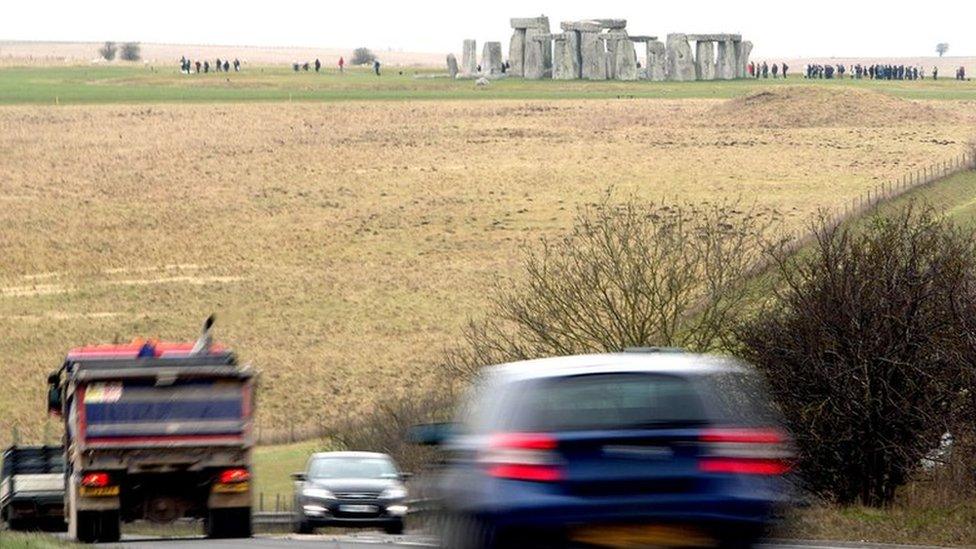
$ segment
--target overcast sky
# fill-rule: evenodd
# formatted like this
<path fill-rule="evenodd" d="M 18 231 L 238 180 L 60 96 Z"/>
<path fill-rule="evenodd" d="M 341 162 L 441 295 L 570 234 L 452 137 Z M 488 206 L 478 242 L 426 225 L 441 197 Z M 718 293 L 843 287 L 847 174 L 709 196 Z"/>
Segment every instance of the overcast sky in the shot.
<path fill-rule="evenodd" d="M 548 14 L 555 30 L 561 20 L 601 17 L 628 19 L 630 33 L 664 36 L 669 32 L 739 32 L 755 43 L 754 57 L 849 56 L 933 56 L 936 42 L 950 42 L 950 55 L 976 56 L 976 0 L 909 1 L 819 0 L 684 0 L 599 1 L 589 0 L 506 0 L 443 2 L 400 0 L 340 1 L 254 0 L 3 0 L 0 10 L 0 40 L 102 41 L 106 40 L 202 44 L 285 46 L 353 47 L 364 45 L 379 50 L 391 49 L 422 52 L 458 51 L 462 38 L 503 41 L 507 50 L 510 17 Z"/>

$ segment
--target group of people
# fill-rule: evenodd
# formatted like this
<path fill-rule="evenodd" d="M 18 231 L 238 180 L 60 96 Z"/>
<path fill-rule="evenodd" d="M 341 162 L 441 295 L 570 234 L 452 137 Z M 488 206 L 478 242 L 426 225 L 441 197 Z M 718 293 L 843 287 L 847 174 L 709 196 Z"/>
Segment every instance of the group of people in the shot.
<path fill-rule="evenodd" d="M 785 63 L 778 64 L 774 63 L 771 65 L 766 62 L 758 63 L 750 62 L 747 67 L 748 76 L 754 78 L 776 78 L 781 77 L 785 79 L 788 75 L 789 66 Z"/>
<path fill-rule="evenodd" d="M 302 63 L 298 62 L 293 62 L 292 67 L 294 72 L 305 71 L 309 71 L 313 69 L 316 73 L 320 72 L 323 66 L 320 59 L 316 58 L 313 62 L 306 62 Z M 339 73 L 343 73 L 346 64 L 344 57 L 340 56 L 337 63 Z M 379 76 L 381 64 L 378 60 L 373 60 L 373 69 L 376 75 Z"/>
<path fill-rule="evenodd" d="M 807 65 L 806 78 L 811 79 L 825 79 L 844 78 L 848 75 L 853 79 L 888 80 L 906 80 L 910 81 L 923 80 L 927 77 L 924 67 L 917 66 L 909 66 L 901 64 L 878 64 L 866 65 L 856 64 L 849 67 L 842 64 L 835 65 L 827 65 L 811 64 Z M 965 67 L 959 67 L 956 72 L 956 80 L 966 80 L 966 75 Z M 934 80 L 939 80 L 939 67 L 933 67 L 931 75 Z"/>
<path fill-rule="evenodd" d="M 230 72 L 232 67 L 234 72 L 239 72 L 241 67 L 241 62 L 236 58 L 232 61 L 226 59 L 222 60 L 217 58 L 212 65 L 210 60 L 199 60 L 193 61 L 183 55 L 180 60 L 180 69 L 182 74 L 190 74 L 194 72 L 198 73 L 221 72 Z"/>

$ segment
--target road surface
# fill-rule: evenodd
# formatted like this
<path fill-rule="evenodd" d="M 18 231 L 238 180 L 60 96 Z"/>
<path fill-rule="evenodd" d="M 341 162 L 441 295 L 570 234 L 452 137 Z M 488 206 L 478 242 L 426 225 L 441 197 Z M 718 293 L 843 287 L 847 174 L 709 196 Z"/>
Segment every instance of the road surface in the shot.
<path fill-rule="evenodd" d="M 163 538 L 128 536 L 121 543 L 104 546 L 123 549 L 199 549 L 215 547 L 226 548 L 244 547 L 251 548 L 328 549 L 367 549 L 381 547 L 388 549 L 404 549 L 422 547 L 437 547 L 436 540 L 430 536 L 406 534 L 397 536 L 368 533 L 338 536 L 334 535 L 276 535 L 270 534 L 258 535 L 248 540 L 209 540 L 203 537 Z M 901 546 L 859 543 L 829 542 L 784 541 L 764 545 L 762 549 L 855 549 L 888 548 L 937 549 L 918 546 Z"/>

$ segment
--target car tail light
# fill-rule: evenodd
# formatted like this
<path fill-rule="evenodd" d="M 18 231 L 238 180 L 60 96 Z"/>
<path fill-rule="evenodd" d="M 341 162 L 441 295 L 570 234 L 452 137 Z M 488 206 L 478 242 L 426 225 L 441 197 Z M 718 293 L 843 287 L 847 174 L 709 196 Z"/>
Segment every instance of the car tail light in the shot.
<path fill-rule="evenodd" d="M 228 469 L 221 471 L 218 479 L 218 483 L 223 484 L 231 484 L 245 482 L 250 479 L 250 474 L 247 469 L 239 468 L 232 469 Z"/>
<path fill-rule="evenodd" d="M 777 429 L 757 428 L 717 428 L 704 431 L 699 438 L 705 447 L 704 456 L 699 462 L 699 469 L 703 472 L 710 473 L 772 476 L 785 474 L 791 470 L 791 462 L 793 455 L 788 438 L 785 433 Z"/>
<path fill-rule="evenodd" d="M 108 474 L 104 472 L 93 472 L 89 473 L 86 473 L 82 476 L 81 485 L 87 487 L 107 487 L 110 483 L 110 478 Z"/>
<path fill-rule="evenodd" d="M 498 478 L 538 482 L 554 482 L 563 479 L 563 472 L 556 450 L 558 443 L 553 437 L 544 434 L 522 433 L 505 433 L 492 435 L 488 449 L 480 460 L 487 465 L 489 475 Z"/>

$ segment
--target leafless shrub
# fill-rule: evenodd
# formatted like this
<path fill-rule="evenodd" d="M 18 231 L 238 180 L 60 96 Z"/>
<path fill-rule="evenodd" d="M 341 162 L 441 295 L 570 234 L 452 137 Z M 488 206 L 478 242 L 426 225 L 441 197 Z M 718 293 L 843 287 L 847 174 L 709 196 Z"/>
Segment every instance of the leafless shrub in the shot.
<path fill-rule="evenodd" d="M 352 65 L 364 65 L 371 64 L 376 60 L 376 56 L 369 48 L 363 47 L 359 47 L 354 50 L 351 62 Z"/>
<path fill-rule="evenodd" d="M 461 345 L 447 354 L 447 368 L 470 377 L 482 366 L 513 360 L 590 352 L 615 351 L 634 346 L 678 346 L 700 351 L 717 349 L 747 297 L 749 276 L 761 258 L 771 218 L 729 202 L 697 204 L 655 204 L 632 199 L 616 204 L 608 194 L 601 202 L 579 209 L 573 230 L 563 238 L 543 239 L 538 247 L 527 247 L 522 261 L 522 277 L 499 284 L 491 296 L 485 319 L 468 323 Z"/>
<path fill-rule="evenodd" d="M 119 55 L 120 58 L 127 61 L 139 61 L 141 58 L 141 47 L 139 43 L 135 42 L 126 42 L 121 47 Z"/>
<path fill-rule="evenodd" d="M 106 41 L 103 45 L 98 51 L 100 56 L 107 61 L 111 61 L 115 59 L 118 48 L 115 42 L 110 41 Z"/>
<path fill-rule="evenodd" d="M 383 401 L 371 413 L 341 422 L 331 430 L 330 437 L 348 450 L 374 451 L 392 455 L 403 470 L 418 471 L 435 461 L 435 449 L 416 445 L 409 442 L 406 435 L 410 428 L 417 425 L 451 420 L 456 396 L 450 388 L 440 388 L 435 390 L 420 391 Z"/>
<path fill-rule="evenodd" d="M 976 312 L 976 246 L 973 231 L 956 227 L 931 208 L 912 205 L 886 217 L 875 217 L 866 228 L 832 227 L 824 221 L 818 226 L 813 251 L 774 258 L 783 283 L 764 310 L 737 329 L 741 355 L 763 370 L 796 436 L 801 452 L 800 469 L 810 489 L 839 503 L 859 502 L 874 506 L 888 504 L 943 436 L 969 414 L 973 364 L 973 327 L 967 315 Z"/>

